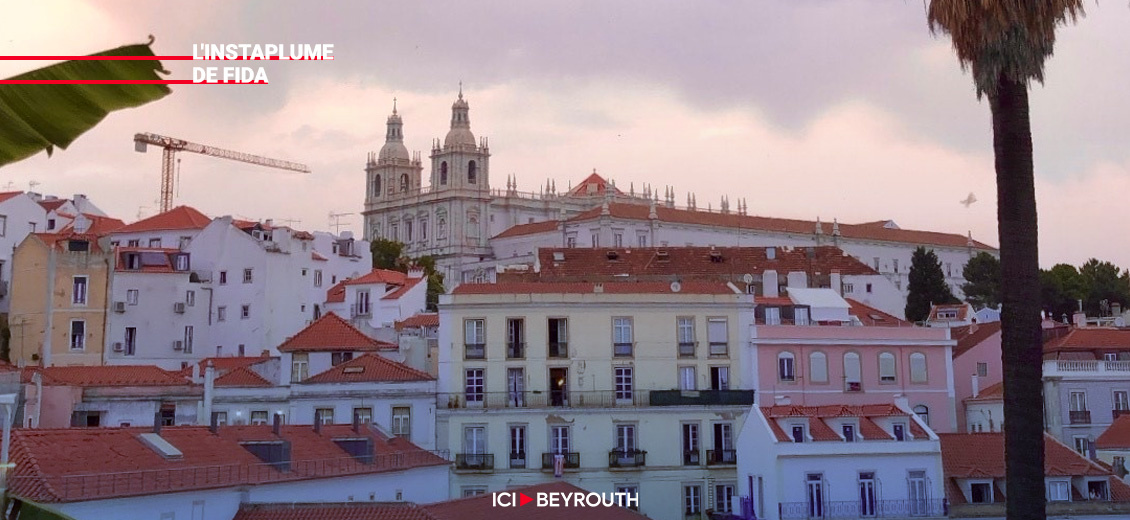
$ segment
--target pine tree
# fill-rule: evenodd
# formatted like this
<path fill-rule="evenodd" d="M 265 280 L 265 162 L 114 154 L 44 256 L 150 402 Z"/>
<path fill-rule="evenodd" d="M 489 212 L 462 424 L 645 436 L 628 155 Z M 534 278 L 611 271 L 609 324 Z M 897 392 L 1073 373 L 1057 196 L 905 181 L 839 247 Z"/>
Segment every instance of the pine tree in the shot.
<path fill-rule="evenodd" d="M 987 307 L 996 308 L 1000 306 L 1000 262 L 996 257 L 986 252 L 982 252 L 971 258 L 963 270 L 963 275 L 967 282 L 962 287 L 966 300 L 977 310 Z"/>
<path fill-rule="evenodd" d="M 908 295 L 905 311 L 906 319 L 913 322 L 923 321 L 928 317 L 931 305 L 960 303 L 952 293 L 945 279 L 940 262 L 933 250 L 929 250 L 920 246 L 913 252 L 909 276 Z"/>

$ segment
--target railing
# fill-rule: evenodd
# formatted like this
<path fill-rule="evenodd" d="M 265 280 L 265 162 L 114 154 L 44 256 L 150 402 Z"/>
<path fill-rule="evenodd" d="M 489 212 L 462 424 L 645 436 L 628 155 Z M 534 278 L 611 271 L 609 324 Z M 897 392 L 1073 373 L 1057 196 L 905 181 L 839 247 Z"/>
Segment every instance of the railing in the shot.
<path fill-rule="evenodd" d="M 793 502 L 779 504 L 779 516 L 783 520 L 823 518 L 828 519 L 893 518 L 922 517 L 944 517 L 949 513 L 945 499 L 922 499 L 920 500 L 879 500 L 871 502 L 864 502 L 859 500 L 845 501 Z"/>
<path fill-rule="evenodd" d="M 568 342 L 550 342 L 548 345 L 548 358 L 561 359 L 566 359 L 569 357 L 568 352 Z"/>
<path fill-rule="evenodd" d="M 1056 373 L 1099 372 L 1107 372 L 1130 373 L 1130 361 L 1120 360 L 1050 360 L 1045 362 L 1044 369 L 1045 373 L 1051 372 Z"/>
<path fill-rule="evenodd" d="M 707 450 L 707 465 L 731 465 L 736 464 L 736 450 L 732 449 L 714 449 L 712 450 Z"/>
<path fill-rule="evenodd" d="M 701 390 L 695 391 L 673 390 L 650 390 L 649 405 L 654 406 L 712 405 L 741 405 L 748 406 L 754 404 L 755 396 L 755 390 Z"/>
<path fill-rule="evenodd" d="M 490 470 L 494 468 L 494 454 L 456 454 L 455 461 L 455 469 L 460 470 Z"/>
<path fill-rule="evenodd" d="M 631 357 L 633 354 L 633 343 L 613 343 L 613 352 L 615 357 Z"/>
<path fill-rule="evenodd" d="M 329 477 L 380 472 L 428 464 L 442 464 L 447 460 L 448 451 L 431 452 L 421 450 L 417 451 L 380 454 L 360 460 L 353 457 L 291 461 L 289 471 L 281 471 L 269 463 L 210 465 L 134 471 L 61 475 L 7 476 L 9 488 L 15 493 L 31 492 L 33 487 L 41 488 L 46 482 L 62 502 L 103 498 L 167 493 L 197 489 L 272 483 L 317 477 Z"/>
<path fill-rule="evenodd" d="M 1070 424 L 1090 424 L 1091 422 L 1090 412 L 1086 410 L 1081 411 L 1069 411 L 1069 420 Z"/>
<path fill-rule="evenodd" d="M 681 357 L 695 357 L 696 353 L 696 342 L 680 342 L 678 345 L 678 355 Z"/>
<path fill-rule="evenodd" d="M 371 306 L 368 304 L 351 304 L 350 310 L 351 318 L 364 317 L 371 316 Z"/>
<path fill-rule="evenodd" d="M 649 406 L 649 391 L 639 391 L 627 392 L 608 390 L 606 391 L 521 391 L 475 393 L 469 396 L 464 393 L 437 394 L 437 407 L 453 409 L 465 408 L 482 409 L 534 408 L 558 407 L 567 408 L 604 408 Z"/>
<path fill-rule="evenodd" d="M 485 359 L 485 344 L 479 343 L 477 344 L 465 344 L 465 359 Z"/>
<path fill-rule="evenodd" d="M 525 357 L 525 342 L 513 342 L 507 344 L 507 355 L 506 353 L 508 359 L 521 359 Z"/>
<path fill-rule="evenodd" d="M 646 451 L 631 449 L 633 450 L 615 449 L 609 451 L 609 468 L 633 468 L 645 466 L 646 460 Z"/>
<path fill-rule="evenodd" d="M 1117 418 L 1123 415 L 1130 415 L 1130 409 L 1112 409 L 1112 420 Z"/>
<path fill-rule="evenodd" d="M 519 452 L 511 452 L 509 455 L 509 467 L 513 469 L 517 469 L 526 468 L 527 464 L 526 455 L 527 454 L 523 451 Z"/>
<path fill-rule="evenodd" d="M 690 451 L 684 451 L 683 456 L 683 465 L 693 466 L 697 466 L 701 465 L 701 454 L 699 450 L 692 450 Z"/>
<path fill-rule="evenodd" d="M 560 454 L 564 456 L 564 468 L 569 469 L 575 469 L 580 467 L 580 454 L 576 452 L 566 452 Z M 552 470 L 554 466 L 554 459 L 557 453 L 542 453 L 542 470 Z"/>

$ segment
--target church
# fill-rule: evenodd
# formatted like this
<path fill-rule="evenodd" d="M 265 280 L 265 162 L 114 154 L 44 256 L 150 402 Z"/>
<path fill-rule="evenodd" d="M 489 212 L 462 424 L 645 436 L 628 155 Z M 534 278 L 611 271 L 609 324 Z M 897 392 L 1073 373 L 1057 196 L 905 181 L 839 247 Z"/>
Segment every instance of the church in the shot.
<path fill-rule="evenodd" d="M 469 105 L 461 89 L 453 105 L 449 131 L 443 139 L 432 140 L 428 180 L 424 183 L 422 153 L 409 151 L 404 143 L 403 122 L 395 107 L 387 120 L 386 141 L 378 153 L 370 153 L 366 161 L 365 239 L 391 239 L 403 243 L 408 257 L 433 256 L 451 288 L 463 282 L 493 281 L 497 272 L 533 267 L 538 247 L 651 248 L 686 246 L 772 246 L 799 247 L 835 245 L 885 276 L 905 294 L 913 249 L 921 245 L 936 251 L 954 294 L 961 297 L 962 271 L 968 259 L 982 251 L 997 255 L 997 249 L 973 239 L 971 235 L 902 229 L 892 219 L 856 224 L 752 216 L 744 199 L 738 199 L 732 209 L 729 197 L 723 197 L 717 207 L 700 208 L 694 195 L 688 193 L 685 206 L 677 206 L 674 188 L 665 187 L 662 194 L 646 185 L 637 193 L 633 186 L 626 192 L 594 171 L 576 185 L 559 191 L 554 180 L 548 180 L 538 193 L 518 192 L 516 179 L 507 177 L 504 188 L 491 188 L 489 140 L 472 134 Z"/>

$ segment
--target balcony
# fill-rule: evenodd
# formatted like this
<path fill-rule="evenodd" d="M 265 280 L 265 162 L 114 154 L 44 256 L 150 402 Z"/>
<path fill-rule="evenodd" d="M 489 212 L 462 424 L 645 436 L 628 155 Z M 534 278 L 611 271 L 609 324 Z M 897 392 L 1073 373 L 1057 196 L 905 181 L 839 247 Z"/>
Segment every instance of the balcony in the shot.
<path fill-rule="evenodd" d="M 568 350 L 568 342 L 550 342 L 548 345 L 548 358 L 562 359 L 566 359 L 569 357 Z"/>
<path fill-rule="evenodd" d="M 367 303 L 363 303 L 359 304 L 355 303 L 350 306 L 350 314 L 351 318 L 362 318 L 371 316 L 371 306 Z"/>
<path fill-rule="evenodd" d="M 736 449 L 714 449 L 712 450 L 707 450 L 707 466 L 722 465 L 736 465 Z"/>
<path fill-rule="evenodd" d="M 628 392 L 607 390 L 605 391 L 537 391 L 483 392 L 471 394 L 459 393 L 437 394 L 437 408 L 459 409 L 464 408 L 488 409 L 541 408 L 605 408 L 649 406 L 649 391 Z"/>
<path fill-rule="evenodd" d="M 922 499 L 920 500 L 880 500 L 865 502 L 859 500 L 845 501 L 824 501 L 813 504 L 808 502 L 779 502 L 779 517 L 783 520 L 806 520 L 814 518 L 833 519 L 886 518 L 907 518 L 911 517 L 934 518 L 944 517 L 949 513 L 945 499 Z"/>
<path fill-rule="evenodd" d="M 701 454 L 699 450 L 692 450 L 690 451 L 684 451 L 683 456 L 683 465 L 690 466 L 697 466 L 701 465 Z"/>
<path fill-rule="evenodd" d="M 1130 378 L 1130 361 L 1104 360 L 1045 360 L 1043 367 L 1044 376 L 1065 377 L 1090 377 L 1101 374 L 1108 377 L 1123 378 Z"/>
<path fill-rule="evenodd" d="M 633 357 L 633 343 L 613 343 L 613 353 L 614 357 Z"/>
<path fill-rule="evenodd" d="M 522 469 L 527 467 L 526 454 L 523 450 L 520 452 L 511 452 L 509 455 L 509 468 L 514 469 Z"/>
<path fill-rule="evenodd" d="M 507 344 L 507 355 L 506 353 L 508 359 L 523 359 L 525 356 L 525 342 L 511 342 Z"/>
<path fill-rule="evenodd" d="M 1117 418 L 1123 415 L 1130 415 L 1130 409 L 1112 409 L 1112 420 Z"/>
<path fill-rule="evenodd" d="M 678 345 L 678 353 L 679 357 L 692 358 L 696 356 L 696 342 L 680 342 Z"/>
<path fill-rule="evenodd" d="M 614 449 L 609 451 L 609 468 L 637 468 L 645 466 L 647 451 L 633 449 L 629 450 L 619 449 Z"/>
<path fill-rule="evenodd" d="M 481 471 L 494 469 L 494 454 L 456 454 L 455 461 L 455 470 L 477 470 Z"/>
<path fill-rule="evenodd" d="M 465 344 L 465 359 L 485 359 L 485 344 L 479 343 L 477 344 Z"/>
<path fill-rule="evenodd" d="M 754 404 L 754 390 L 701 390 L 697 391 L 679 390 L 650 390 L 649 402 L 651 406 L 717 406 L 733 405 L 748 406 Z"/>
<path fill-rule="evenodd" d="M 845 383 L 845 392 L 854 393 L 858 392 L 862 392 L 862 383 L 860 382 L 850 381 Z"/>
<path fill-rule="evenodd" d="M 576 469 L 580 467 L 580 455 L 576 452 L 566 452 L 560 454 L 564 456 L 564 469 Z M 552 471 L 554 468 L 554 461 L 556 453 L 549 452 L 542 454 L 542 469 Z"/>
<path fill-rule="evenodd" d="M 1069 412 L 1069 420 L 1070 424 L 1091 424 L 1090 412 L 1086 410 L 1080 411 L 1073 411 L 1075 410 Z"/>

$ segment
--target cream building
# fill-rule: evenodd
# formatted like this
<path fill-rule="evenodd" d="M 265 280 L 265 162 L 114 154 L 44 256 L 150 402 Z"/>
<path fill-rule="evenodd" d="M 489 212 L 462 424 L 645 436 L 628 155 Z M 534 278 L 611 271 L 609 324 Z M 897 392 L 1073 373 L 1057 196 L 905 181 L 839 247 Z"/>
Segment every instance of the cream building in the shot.
<path fill-rule="evenodd" d="M 638 491 L 641 512 L 655 519 L 683 520 L 685 511 L 701 513 L 729 500 L 737 488 L 735 440 L 754 396 L 740 373 L 753 315 L 753 298 L 729 283 L 712 281 L 651 282 L 463 284 L 439 301 L 437 448 L 450 450 L 456 462 L 450 490 L 457 497 L 554 480 L 559 465 L 562 479 L 594 492 Z"/>

